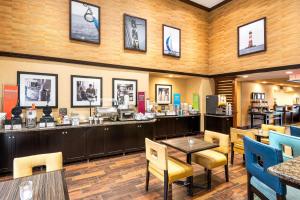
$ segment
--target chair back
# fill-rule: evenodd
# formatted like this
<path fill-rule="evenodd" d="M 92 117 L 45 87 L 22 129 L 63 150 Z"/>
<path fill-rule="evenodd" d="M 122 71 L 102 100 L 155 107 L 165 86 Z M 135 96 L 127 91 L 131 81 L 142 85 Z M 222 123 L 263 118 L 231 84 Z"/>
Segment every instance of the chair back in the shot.
<path fill-rule="evenodd" d="M 255 136 L 254 131 L 256 130 L 246 130 L 234 128 L 230 128 L 230 137 L 231 143 L 238 143 L 242 144 L 243 142 L 243 137 L 246 136 L 251 137 L 249 138 L 255 139 Z"/>
<path fill-rule="evenodd" d="M 167 162 L 168 161 L 167 148 L 166 146 L 153 141 L 147 138 L 145 140 L 146 158 L 149 162 L 158 168 L 162 170 L 166 170 L 168 169 Z"/>
<path fill-rule="evenodd" d="M 284 146 L 288 146 L 291 147 L 293 156 L 294 157 L 300 156 L 300 138 L 298 137 L 292 136 L 285 134 L 278 133 L 273 131 L 270 131 L 269 135 L 270 145 L 271 146 L 282 151 L 284 151 Z M 285 160 L 293 158 L 284 154 L 284 158 Z"/>
<path fill-rule="evenodd" d="M 272 175 L 267 172 L 267 168 L 278 164 L 283 161 L 282 154 L 281 150 L 272 147 L 256 141 L 248 137 L 244 137 L 244 144 L 246 164 L 246 168 L 249 173 L 263 183 L 275 191 L 277 194 L 284 195 L 286 194 L 286 186 L 280 182 L 279 178 Z M 258 163 L 258 155 L 263 164 Z"/>
<path fill-rule="evenodd" d="M 225 134 L 220 133 L 206 130 L 204 136 L 204 140 L 211 143 L 218 143 L 219 145 L 219 147 L 213 149 L 215 150 L 225 154 L 228 154 L 229 150 L 229 136 Z"/>
<path fill-rule="evenodd" d="M 300 127 L 292 126 L 290 126 L 290 131 L 291 135 L 296 137 L 300 137 Z"/>
<path fill-rule="evenodd" d="M 277 126 L 273 125 L 262 124 L 261 128 L 262 130 L 267 132 L 271 131 L 275 131 L 281 133 L 283 133 L 284 135 L 285 131 L 285 127 L 281 126 Z"/>
<path fill-rule="evenodd" d="M 42 154 L 24 157 L 16 158 L 14 159 L 13 168 L 13 179 L 32 175 L 32 168 L 35 167 L 42 166 L 46 166 L 46 172 L 48 172 L 63 169 L 63 164 L 62 155 L 61 151 L 56 153 Z"/>

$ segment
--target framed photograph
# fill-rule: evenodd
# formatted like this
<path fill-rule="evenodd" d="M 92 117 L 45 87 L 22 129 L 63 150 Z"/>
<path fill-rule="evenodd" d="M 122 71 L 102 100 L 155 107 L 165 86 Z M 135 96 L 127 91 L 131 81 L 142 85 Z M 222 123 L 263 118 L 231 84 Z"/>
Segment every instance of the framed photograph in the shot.
<path fill-rule="evenodd" d="M 155 95 L 156 103 L 159 104 L 163 105 L 167 104 L 171 104 L 172 102 L 172 85 L 156 84 L 155 87 Z"/>
<path fill-rule="evenodd" d="M 70 0 L 70 39 L 75 40 L 92 43 L 99 44 L 100 44 L 100 8 L 99 6 L 75 0 Z"/>
<path fill-rule="evenodd" d="M 25 72 L 17 71 L 17 83 L 19 87 L 18 94 L 19 105 L 23 108 L 31 107 L 34 103 L 37 108 L 41 108 L 47 106 L 47 105 L 54 108 L 58 108 L 58 75 L 56 74 L 37 73 L 29 72 Z"/>
<path fill-rule="evenodd" d="M 237 29 L 238 35 L 238 56 L 242 56 L 252 54 L 254 53 L 266 51 L 267 48 L 266 43 L 266 17 L 254 21 L 238 27 Z"/>
<path fill-rule="evenodd" d="M 71 78 L 71 107 L 89 107 L 90 105 L 90 101 L 92 106 L 102 106 L 102 78 L 100 77 L 96 77 L 82 76 L 72 75 Z"/>
<path fill-rule="evenodd" d="M 142 18 L 137 17 L 124 14 L 124 48 L 126 49 L 140 51 L 146 52 L 147 50 L 147 20 Z"/>
<path fill-rule="evenodd" d="M 177 28 L 165 25 L 163 25 L 163 55 L 171 56 L 180 58 L 181 54 L 181 30 Z"/>
<path fill-rule="evenodd" d="M 118 102 L 118 105 L 125 105 L 125 104 L 127 101 L 129 106 L 130 105 L 136 106 L 137 104 L 137 80 L 125 79 L 121 79 L 113 78 L 113 99 Z"/>

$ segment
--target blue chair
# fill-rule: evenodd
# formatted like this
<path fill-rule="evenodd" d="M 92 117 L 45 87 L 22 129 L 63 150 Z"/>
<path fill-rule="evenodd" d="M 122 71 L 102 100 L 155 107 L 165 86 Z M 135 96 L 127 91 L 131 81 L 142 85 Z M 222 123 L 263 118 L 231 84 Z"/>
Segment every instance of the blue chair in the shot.
<path fill-rule="evenodd" d="M 248 137 L 244 137 L 244 145 L 245 151 L 246 167 L 248 175 L 248 200 L 254 200 L 254 192 L 261 200 L 284 200 L 282 199 L 290 200 L 294 200 L 298 198 L 300 194 L 300 191 L 291 187 L 284 185 L 286 184 L 281 183 L 279 178 L 272 175 L 267 172 L 267 169 L 272 166 L 282 163 L 283 159 L 281 150 L 277 149 L 265 144 L 256 141 Z"/>
<path fill-rule="evenodd" d="M 290 131 L 291 135 L 296 137 L 300 137 L 300 127 L 292 126 L 290 126 Z"/>
<path fill-rule="evenodd" d="M 283 159 L 286 160 L 290 159 L 294 157 L 300 156 L 300 137 L 290 136 L 292 135 L 283 134 L 272 131 L 269 132 L 269 136 L 270 146 L 271 146 L 282 151 L 283 153 Z M 292 151 L 292 156 L 285 154 L 284 150 L 284 146 L 288 146 L 291 147 Z"/>

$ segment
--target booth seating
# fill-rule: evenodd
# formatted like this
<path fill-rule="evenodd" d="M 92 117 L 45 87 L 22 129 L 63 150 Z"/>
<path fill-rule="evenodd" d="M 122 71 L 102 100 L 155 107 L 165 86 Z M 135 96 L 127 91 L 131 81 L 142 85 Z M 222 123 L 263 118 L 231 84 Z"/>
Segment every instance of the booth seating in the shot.
<path fill-rule="evenodd" d="M 285 134 L 285 132 L 286 128 L 282 126 L 278 126 L 272 125 L 262 124 L 261 128 L 263 132 L 265 132 L 274 131 L 280 133 Z M 265 144 L 269 144 L 269 139 L 267 138 L 263 138 L 262 137 L 261 142 Z"/>
<path fill-rule="evenodd" d="M 284 161 L 285 161 L 294 157 L 300 156 L 300 138 L 298 137 L 288 135 L 279 133 L 272 131 L 271 130 L 269 134 L 270 146 L 271 146 L 282 151 L 283 153 L 283 157 Z M 291 156 L 285 153 L 286 146 L 290 147 L 291 149 L 292 154 Z"/>
<path fill-rule="evenodd" d="M 300 137 L 300 127 L 294 126 L 290 126 L 290 133 L 291 135 L 296 137 Z"/>
<path fill-rule="evenodd" d="M 167 148 L 166 146 L 155 142 L 150 140 L 147 138 L 145 139 L 146 151 L 147 166 L 146 173 L 146 183 L 145 190 L 148 191 L 150 173 L 159 179 L 164 182 L 164 200 L 168 199 L 169 185 L 171 189 L 171 184 L 180 179 L 187 178 L 189 177 L 190 182 L 188 186 L 188 191 L 192 196 L 193 178 L 193 170 L 192 166 L 181 161 L 175 158 L 168 157 Z"/>
<path fill-rule="evenodd" d="M 222 166 L 224 165 L 226 182 L 230 181 L 229 180 L 228 167 L 228 160 L 229 146 L 228 148 L 229 140 L 229 136 L 224 134 L 215 132 L 209 131 L 206 130 L 204 136 L 204 141 L 215 143 L 217 142 L 220 146 L 211 150 L 206 150 L 198 152 L 192 154 L 192 161 L 202 166 L 206 169 L 207 169 L 207 188 L 211 190 L 211 181 L 212 169 Z"/>
<path fill-rule="evenodd" d="M 234 153 L 236 152 L 240 154 L 243 154 L 243 160 L 244 158 L 244 150 L 243 137 L 246 136 L 251 137 L 249 138 L 255 139 L 255 137 L 254 130 L 244 130 L 235 128 L 231 128 L 230 130 L 231 148 L 231 163 L 233 166 L 234 160 Z"/>
<path fill-rule="evenodd" d="M 16 158 L 14 159 L 13 168 L 13 177 L 14 179 L 27 176 L 31 176 L 32 174 L 32 168 L 35 167 L 42 166 L 46 166 L 46 172 L 49 172 L 63 169 L 63 165 L 62 152 L 58 152 L 56 153 L 42 154 L 24 157 Z"/>
<path fill-rule="evenodd" d="M 267 172 L 267 169 L 272 166 L 279 164 L 283 161 L 282 151 L 273 147 L 256 141 L 248 137 L 244 137 L 245 155 L 246 163 L 246 167 L 248 175 L 247 187 L 248 189 L 248 200 L 254 200 L 254 194 L 258 196 L 261 200 L 281 200 L 285 199 L 288 200 L 292 200 L 299 199 L 300 191 L 294 188 L 284 185 L 286 184 L 281 183 L 279 178 L 272 175 Z"/>

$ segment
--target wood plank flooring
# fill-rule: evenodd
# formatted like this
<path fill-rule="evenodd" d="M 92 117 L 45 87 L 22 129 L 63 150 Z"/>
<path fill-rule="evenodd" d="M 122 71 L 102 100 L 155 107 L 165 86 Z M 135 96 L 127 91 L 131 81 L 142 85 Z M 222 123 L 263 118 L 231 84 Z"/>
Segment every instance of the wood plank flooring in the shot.
<path fill-rule="evenodd" d="M 87 162 L 76 163 L 64 166 L 66 170 L 65 174 L 69 193 L 71 200 L 132 200 L 156 200 L 163 199 L 163 183 L 150 174 L 150 180 L 149 191 L 145 193 L 145 168 L 146 164 L 144 151 L 123 156 L 118 156 L 98 159 Z M 212 182 L 212 190 L 208 191 L 205 189 L 198 189 L 194 190 L 195 194 L 193 198 L 187 196 L 186 188 L 173 184 L 172 191 L 169 195 L 174 200 L 186 200 L 195 199 L 200 200 L 204 199 L 211 200 L 246 200 L 247 191 L 246 184 L 246 171 L 242 162 L 242 155 L 236 154 L 234 166 L 229 165 L 230 182 L 225 182 L 224 168 L 222 167 L 213 170 Z M 206 183 L 205 178 L 204 169 L 197 165 L 193 165 L 196 176 L 194 183 Z M 169 154 L 185 161 L 186 159 L 185 154 L 181 153 L 174 149 L 169 148 Z M 0 181 L 11 179 L 11 176 L 0 177 Z"/>

